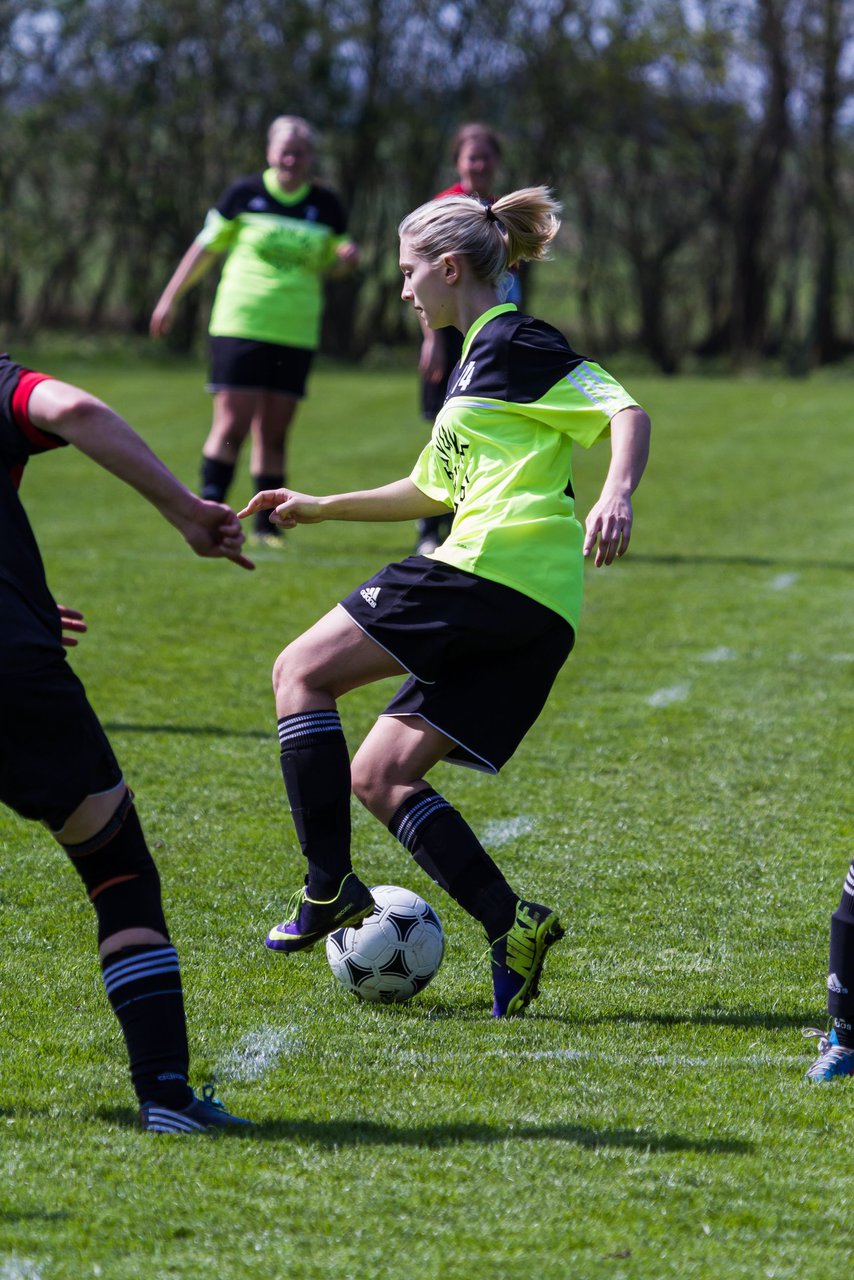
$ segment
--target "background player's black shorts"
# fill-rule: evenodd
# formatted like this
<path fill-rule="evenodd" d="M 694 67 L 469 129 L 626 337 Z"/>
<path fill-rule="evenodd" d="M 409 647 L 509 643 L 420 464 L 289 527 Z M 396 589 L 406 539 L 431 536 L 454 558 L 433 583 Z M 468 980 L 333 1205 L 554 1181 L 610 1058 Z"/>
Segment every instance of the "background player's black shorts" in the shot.
<path fill-rule="evenodd" d="M 87 795 L 110 789 L 120 783 L 122 774 L 106 736 L 80 682 L 65 658 L 58 622 L 25 600 L 20 593 L 0 579 L 0 759 L 0 801 L 26 818 L 46 821 L 53 830 L 59 829 Z"/>
<path fill-rule="evenodd" d="M 383 715 L 420 716 L 457 743 L 447 760 L 494 774 L 507 762 L 539 715 L 559 670 L 573 647 L 574 631 L 568 622 L 553 611 L 516 590 L 419 555 L 388 565 L 340 603 L 355 623 L 412 674 L 385 709 Z"/>
<path fill-rule="evenodd" d="M 307 380 L 315 353 L 310 350 L 267 342 L 231 337 L 211 336 L 209 340 L 210 354 L 210 378 L 206 388 L 212 392 L 227 390 L 265 390 L 302 398 L 305 394 Z"/>

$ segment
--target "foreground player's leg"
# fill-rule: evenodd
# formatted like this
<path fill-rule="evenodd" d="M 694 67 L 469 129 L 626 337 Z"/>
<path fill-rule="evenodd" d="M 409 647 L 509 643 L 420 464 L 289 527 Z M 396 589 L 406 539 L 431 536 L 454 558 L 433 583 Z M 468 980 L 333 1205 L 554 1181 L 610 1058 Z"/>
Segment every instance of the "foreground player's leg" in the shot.
<path fill-rule="evenodd" d="M 246 1125 L 206 1094 L 198 1099 L 188 1084 L 189 1053 L 178 955 L 170 941 L 162 907 L 159 876 L 147 846 L 130 793 L 123 782 L 107 791 L 87 797 L 53 834 L 65 850 L 84 883 L 97 915 L 99 951 L 107 996 L 122 1029 L 129 1056 L 132 1081 L 139 1100 L 142 1123 L 147 1130 L 183 1132 Z"/>
<path fill-rule="evenodd" d="M 308 865 L 305 887 L 292 896 L 288 918 L 268 932 L 266 946 L 287 953 L 306 950 L 337 927 L 360 924 L 374 909 L 370 893 L 352 871 L 350 848 L 350 810 L 351 780 L 349 754 L 336 707 L 336 698 L 350 689 L 402 671 L 389 655 L 360 631 L 342 610 L 335 609 L 281 653 L 272 673 L 277 706 L 281 769 L 296 832 Z"/>
<path fill-rule="evenodd" d="M 810 1028 L 805 1030 L 804 1035 L 818 1037 L 818 1057 L 807 1072 L 807 1078 L 816 1083 L 827 1082 L 838 1077 L 854 1076 L 854 863 L 851 864 L 845 881 L 839 907 L 831 916 L 829 970 L 827 982 L 829 1014 L 833 1025 L 829 1033 Z"/>
<path fill-rule="evenodd" d="M 424 781 L 424 776 L 454 745 L 452 740 L 419 717 L 385 717 L 378 721 L 353 761 L 353 784 L 356 795 L 374 815 L 384 822 L 430 877 L 484 927 L 490 943 L 494 996 L 493 1015 L 499 1017 L 520 1013 L 537 994 L 540 975 L 548 948 L 564 934 L 555 911 L 519 898 L 458 811 Z"/>

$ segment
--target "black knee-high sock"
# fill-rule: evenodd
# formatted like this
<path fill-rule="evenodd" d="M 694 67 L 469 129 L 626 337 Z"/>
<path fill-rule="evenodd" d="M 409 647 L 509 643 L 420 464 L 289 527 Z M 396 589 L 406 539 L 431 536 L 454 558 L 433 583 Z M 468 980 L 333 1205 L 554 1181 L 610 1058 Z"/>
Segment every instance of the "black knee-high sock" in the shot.
<path fill-rule="evenodd" d="M 283 717 L 278 722 L 282 773 L 298 838 L 308 862 L 307 888 L 309 896 L 318 900 L 328 900 L 336 895 L 342 880 L 352 868 L 350 857 L 350 803 L 351 781 L 349 754 L 337 711 L 309 711 Z"/>
<path fill-rule="evenodd" d="M 513 923 L 518 898 L 458 811 L 430 787 L 409 796 L 398 808 L 389 823 L 389 829 L 433 880 L 484 926 L 491 942 L 506 933 Z"/>
<path fill-rule="evenodd" d="M 203 456 L 201 466 L 200 497 L 211 501 L 224 502 L 234 477 L 235 469 L 235 464 Z"/>
<path fill-rule="evenodd" d="M 284 488 L 285 478 L 283 472 L 255 474 L 251 478 L 256 493 L 265 490 Z M 264 510 L 256 513 L 254 520 L 255 533 L 279 536 L 281 531 L 278 527 L 271 524 L 269 520 L 270 510 Z"/>
<path fill-rule="evenodd" d="M 833 1020 L 839 1042 L 847 1047 L 854 1047 L 854 861 L 845 880 L 839 908 L 831 917 L 828 989 L 828 1009 Z"/>
<path fill-rule="evenodd" d="M 181 1108 L 191 1101 L 192 1095 L 188 1082 L 189 1056 L 178 955 L 170 943 L 124 947 L 102 959 L 102 974 L 108 997 L 122 1029 L 129 1054 L 132 1081 L 140 1103 L 154 1101 L 169 1107 Z"/>

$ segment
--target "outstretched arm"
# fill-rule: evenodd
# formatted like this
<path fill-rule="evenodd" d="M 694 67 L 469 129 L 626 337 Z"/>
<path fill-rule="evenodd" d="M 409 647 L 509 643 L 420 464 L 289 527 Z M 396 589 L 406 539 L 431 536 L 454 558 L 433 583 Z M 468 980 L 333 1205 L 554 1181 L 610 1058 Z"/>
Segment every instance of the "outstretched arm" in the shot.
<path fill-rule="evenodd" d="M 173 308 L 178 299 L 206 274 L 216 259 L 217 255 L 193 242 L 183 257 L 157 303 L 150 322 L 150 332 L 152 337 L 160 337 L 166 334 L 171 326 Z"/>
<path fill-rule="evenodd" d="M 312 524 L 328 520 L 351 521 L 401 521 L 448 513 L 448 506 L 431 499 L 406 478 L 375 489 L 321 497 L 312 496 L 285 489 L 263 491 L 255 495 L 244 509 L 238 513 L 240 519 L 265 509 L 271 510 L 270 522 L 288 530 L 298 524 Z"/>
<path fill-rule="evenodd" d="M 611 421 L 611 463 L 601 495 L 587 517 L 584 555 L 588 556 L 595 550 L 595 566 L 611 564 L 615 558 L 624 555 L 628 548 L 631 536 L 633 517 L 631 497 L 641 479 L 648 459 L 651 427 L 649 416 L 639 407 L 634 406 L 619 411 Z"/>
<path fill-rule="evenodd" d="M 234 512 L 227 506 L 202 500 L 189 491 L 173 474 L 126 421 L 100 400 L 73 385 L 50 379 L 36 384 L 29 399 L 28 412 L 33 425 L 75 446 L 101 466 L 135 489 L 178 529 L 196 554 L 207 557 L 226 557 L 248 570 L 255 566 L 239 552 L 245 537 Z"/>

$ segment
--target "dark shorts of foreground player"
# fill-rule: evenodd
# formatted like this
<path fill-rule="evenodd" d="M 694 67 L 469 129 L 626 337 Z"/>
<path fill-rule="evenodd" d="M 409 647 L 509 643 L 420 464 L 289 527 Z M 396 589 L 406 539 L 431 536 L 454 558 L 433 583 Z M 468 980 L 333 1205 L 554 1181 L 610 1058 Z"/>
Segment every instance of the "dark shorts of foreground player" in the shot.
<path fill-rule="evenodd" d="M 401 664 L 411 675 L 381 714 L 389 716 L 419 716 L 457 743 L 447 757 L 449 762 L 496 774 L 512 755 L 542 710 L 555 679 L 574 645 L 574 628 L 554 611 L 513 589 L 420 555 L 387 566 L 341 601 L 341 606 L 361 629 Z"/>
<path fill-rule="evenodd" d="M 87 795 L 109 790 L 121 782 L 121 770 L 82 685 L 66 660 L 55 604 L 48 616 L 0 579 L 0 607 L 4 624 L 0 633 L 0 801 L 26 818 L 47 821 L 54 830 L 60 827 Z"/>

